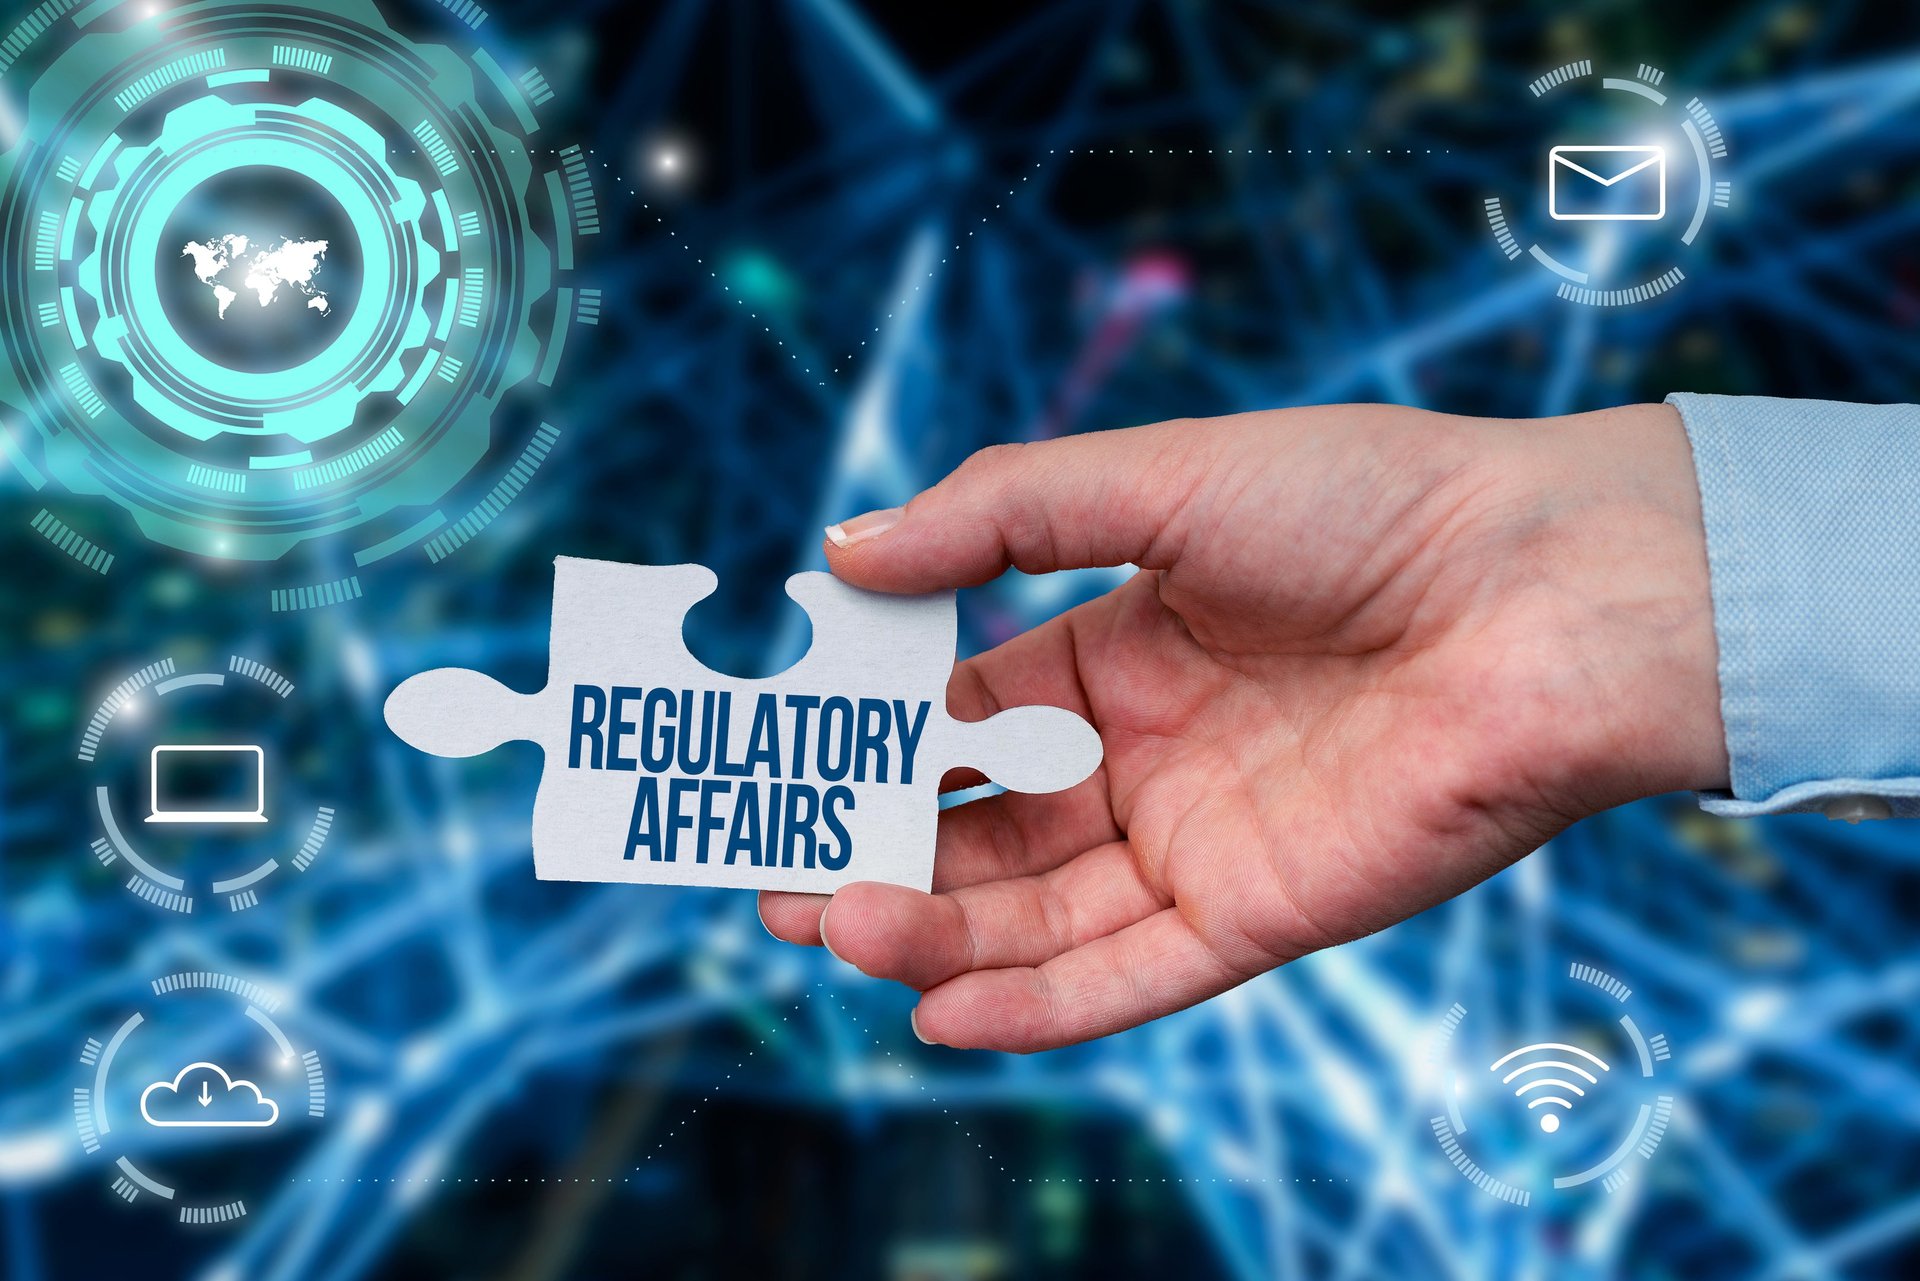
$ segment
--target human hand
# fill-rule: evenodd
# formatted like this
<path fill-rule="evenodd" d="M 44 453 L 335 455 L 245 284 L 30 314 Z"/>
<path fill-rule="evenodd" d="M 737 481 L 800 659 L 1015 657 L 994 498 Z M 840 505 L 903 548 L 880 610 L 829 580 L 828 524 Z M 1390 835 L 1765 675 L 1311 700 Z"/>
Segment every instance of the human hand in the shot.
<path fill-rule="evenodd" d="M 1030 1052 L 1108 1034 L 1201 1001 L 1296 957 L 1382 928 L 1467 889 L 1585 815 L 1644 795 L 1727 782 L 1704 534 L 1690 452 L 1676 412 L 1651 405 L 1535 422 L 1464 419 L 1393 407 L 1347 405 L 1175 423 L 985 450 L 899 512 L 870 514 L 829 531 L 828 562 L 845 581 L 887 592 L 925 592 L 987 582 L 1011 565 L 1028 572 L 1134 563 L 1141 571 L 1108 593 L 957 667 L 948 695 L 951 714 L 968 720 L 1028 702 L 1067 706 L 1094 723 L 1106 754 L 1095 777 L 1063 794 L 997 794 L 942 813 L 932 895 L 878 882 L 848 885 L 832 897 L 765 893 L 761 918 L 778 938 L 828 946 L 858 969 L 923 991 L 913 1022 L 925 1041 Z"/>

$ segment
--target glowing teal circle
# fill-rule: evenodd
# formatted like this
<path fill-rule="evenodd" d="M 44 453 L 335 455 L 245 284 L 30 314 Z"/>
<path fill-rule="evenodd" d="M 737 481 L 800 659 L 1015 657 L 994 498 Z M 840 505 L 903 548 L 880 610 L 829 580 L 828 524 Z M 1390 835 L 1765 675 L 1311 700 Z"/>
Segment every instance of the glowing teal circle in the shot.
<path fill-rule="evenodd" d="M 135 265 L 156 261 L 161 249 L 160 238 L 179 203 L 205 181 L 232 168 L 268 168 L 308 177 L 325 186 L 347 215 L 363 248 L 363 296 L 386 298 L 394 286 L 394 265 L 385 249 L 384 213 L 352 174 L 334 158 L 307 147 L 296 162 L 285 140 L 242 136 L 208 148 L 170 170 L 136 212 L 126 251 Z M 183 338 L 164 312 L 156 276 L 140 269 L 129 273 L 127 323 L 141 331 L 173 373 L 210 389 L 218 387 L 221 397 L 267 403 L 294 398 L 332 378 L 377 333 L 380 308 L 360 306 L 332 344 L 306 362 L 283 370 L 261 372 L 230 369 L 204 356 Z M 253 431 L 274 432 L 270 414 L 267 423 Z"/>
<path fill-rule="evenodd" d="M 0 151 L 0 406 L 10 422 L 8 457 L 37 490 L 106 500 L 156 543 L 215 558 L 274 561 L 305 545 L 350 539 L 356 569 L 405 553 L 438 561 L 486 526 L 539 465 L 557 432 L 529 410 L 555 376 L 586 290 L 573 282 L 580 238 L 600 229 L 587 161 L 539 131 L 546 93 L 531 69 L 514 78 L 493 58 L 394 30 L 381 0 L 170 0 L 163 6 L 81 4 L 55 24 L 36 11 L 3 41 L 11 53 L 33 44 L 46 65 L 21 56 L 6 74 L 24 116 L 18 140 Z M 173 329 L 151 321 L 152 298 L 132 302 L 126 245 L 137 211 L 167 167 L 235 131 L 306 136 L 358 174 L 381 216 L 387 239 L 362 240 L 333 199 L 331 235 L 394 267 L 386 299 L 364 282 L 351 314 L 337 314 L 328 328 L 346 330 L 366 307 L 380 312 L 379 332 L 358 354 L 313 334 L 339 372 L 326 383 L 269 401 L 242 398 L 233 375 L 271 369 L 267 364 L 220 368 L 209 389 L 185 377 L 146 337 Z M 339 599 L 339 583 L 289 596 L 283 607 L 303 609 Z M 61 548 L 105 573 L 91 530 Z M 290 164 L 312 178 L 311 150 L 294 150 Z M 316 345 L 300 345 L 285 358 L 305 366 Z M 207 344 L 193 352 L 215 366 L 221 357 Z M 300 237 L 313 228 L 252 229 Z M 351 189 L 328 178 L 330 198 Z"/>
<path fill-rule="evenodd" d="M 440 254 L 427 243 L 419 222 L 428 202 L 417 184 L 396 174 L 382 161 L 386 142 L 365 122 L 333 103 L 314 99 L 295 106 L 264 106 L 204 97 L 173 110 L 154 143 L 123 153 L 120 185 L 96 194 L 87 212 L 104 245 L 79 263 L 76 282 L 101 308 L 93 338 L 101 355 L 130 369 L 135 403 L 183 435 L 205 442 L 223 434 L 287 437 L 309 446 L 351 426 L 365 396 L 401 385 L 401 354 L 424 343 L 431 322 L 425 310 L 426 287 L 440 275 Z M 245 168 L 275 168 L 319 182 L 339 204 L 359 242 L 363 267 L 361 296 L 380 305 L 357 307 L 337 340 L 301 365 L 276 371 L 239 371 L 210 360 L 184 339 L 166 315 L 150 264 L 156 261 L 168 220 L 194 189 L 222 173 Z M 411 271 L 396 261 L 395 245 L 408 247 Z M 372 190 L 369 173 L 389 190 Z M 385 350 L 372 350 L 386 329 Z"/>

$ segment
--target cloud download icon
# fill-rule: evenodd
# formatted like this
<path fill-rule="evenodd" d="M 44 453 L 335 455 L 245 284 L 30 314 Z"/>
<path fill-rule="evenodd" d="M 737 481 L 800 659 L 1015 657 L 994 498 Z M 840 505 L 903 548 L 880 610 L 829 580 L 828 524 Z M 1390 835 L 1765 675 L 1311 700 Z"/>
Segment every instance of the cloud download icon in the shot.
<path fill-rule="evenodd" d="M 140 1100 L 140 1115 L 150 1125 L 161 1128 L 265 1128 L 273 1125 L 279 1118 L 279 1106 L 253 1082 L 233 1077 L 218 1064 L 199 1060 L 184 1067 L 171 1079 L 152 1082 L 143 1090 Z"/>

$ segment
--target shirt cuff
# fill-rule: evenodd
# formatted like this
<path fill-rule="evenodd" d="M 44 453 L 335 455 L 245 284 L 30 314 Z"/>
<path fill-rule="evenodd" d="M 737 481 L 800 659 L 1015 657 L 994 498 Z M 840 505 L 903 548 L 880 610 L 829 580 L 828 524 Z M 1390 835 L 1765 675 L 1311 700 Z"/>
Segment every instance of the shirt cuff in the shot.
<path fill-rule="evenodd" d="M 1920 814 L 1920 407 L 1676 394 L 1666 400 L 1681 413 L 1692 448 L 1705 522 L 1731 790 L 1700 797 L 1707 811 L 1735 817 L 1810 810 L 1850 819 Z"/>

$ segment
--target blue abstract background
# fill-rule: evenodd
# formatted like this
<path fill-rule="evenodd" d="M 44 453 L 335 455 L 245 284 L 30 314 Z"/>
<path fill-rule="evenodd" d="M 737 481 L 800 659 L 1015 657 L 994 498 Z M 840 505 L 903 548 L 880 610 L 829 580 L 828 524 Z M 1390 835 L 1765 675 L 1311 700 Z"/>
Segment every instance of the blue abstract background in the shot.
<path fill-rule="evenodd" d="M 77 572 L 26 526 L 37 501 L 13 482 L 0 506 L 0 1271 L 21 1281 L 108 1274 L 218 1278 L 824 1276 L 970 1281 L 1036 1275 L 1370 1278 L 1899 1277 L 1920 1266 L 1920 1072 L 1915 844 L 1908 826 L 1713 821 L 1676 796 L 1601 815 L 1464 897 L 1377 936 L 1298 962 L 1192 1011 L 1092 1045 L 1022 1059 L 922 1047 L 908 1030 L 909 995 L 764 935 L 749 895 L 536 882 L 527 839 L 540 755 L 523 744 L 468 763 L 419 757 L 384 729 L 380 702 L 402 677 L 438 665 L 478 666 L 525 690 L 543 683 L 553 555 L 710 564 L 723 588 L 692 616 L 690 643 L 711 666 L 753 675 L 783 668 L 810 640 L 780 581 L 818 563 L 822 524 L 912 494 L 981 445 L 1169 418 L 1363 399 L 1509 417 L 1562 413 L 1695 390 L 1908 402 L 1920 394 L 1920 8 L 1852 3 L 1364 4 L 1088 0 L 955 6 L 823 0 L 497 3 L 476 31 L 426 0 L 388 7 L 400 28 L 486 46 L 511 71 L 538 62 L 591 155 L 606 226 L 592 255 L 606 310 L 541 411 L 564 435 L 538 482 L 480 539 L 436 567 L 370 579 L 366 598 L 303 614 L 263 615 L 256 571 L 131 547 L 109 581 Z M 164 653 L 215 659 L 232 651 L 273 663 L 319 709 L 272 749 L 342 806 L 329 858 L 246 913 L 180 919 L 136 899 L 89 854 L 73 734 L 118 676 Z M 281 991 L 330 1065 L 331 1123 L 301 1144 L 226 1158 L 260 1180 L 246 1222 L 191 1231 L 111 1197 L 70 1122 L 75 1049 L 160 974 L 185 967 L 244 972 Z M 1520 1211 L 1467 1186 L 1435 1147 L 1420 1094 L 1424 1035 L 1452 1000 L 1480 1001 L 1549 1023 L 1570 961 L 1617 973 L 1674 1043 L 1679 1111 L 1659 1158 L 1621 1192 Z M 1479 202 L 1532 173 L 1525 81 L 1579 56 L 1656 64 L 1714 103 L 1739 196 L 1689 260 L 1686 286 L 1641 308 L 1578 309 L 1493 245 Z M 962 596 L 963 649 L 983 649 L 1117 581 L 1093 573 L 999 582 Z M 0 125 L 22 110 L 0 80 Z"/>

